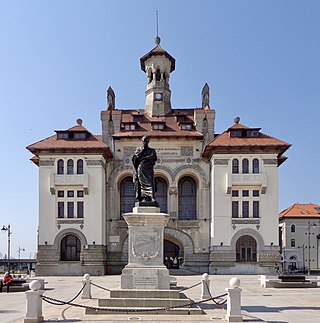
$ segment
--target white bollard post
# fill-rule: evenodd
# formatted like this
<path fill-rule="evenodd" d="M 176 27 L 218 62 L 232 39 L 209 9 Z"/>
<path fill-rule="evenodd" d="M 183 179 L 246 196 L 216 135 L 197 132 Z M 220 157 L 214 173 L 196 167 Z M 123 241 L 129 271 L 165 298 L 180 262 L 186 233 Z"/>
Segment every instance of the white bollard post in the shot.
<path fill-rule="evenodd" d="M 210 294 L 210 278 L 208 274 L 206 273 L 205 272 L 202 276 L 202 288 L 201 299 L 209 299 L 211 297 Z"/>
<path fill-rule="evenodd" d="M 88 273 L 83 276 L 82 284 L 85 285 L 83 290 L 81 298 L 84 299 L 90 299 L 92 298 L 91 293 L 91 278 L 89 274 Z"/>
<path fill-rule="evenodd" d="M 24 320 L 24 323 L 36 323 L 41 322 L 45 319 L 42 315 L 42 300 L 41 296 L 43 295 L 44 291 L 45 290 L 40 290 L 41 286 L 41 282 L 38 281 L 38 280 L 34 280 L 29 283 L 29 286 L 30 290 L 25 292 L 26 296 L 26 316 Z"/>
<path fill-rule="evenodd" d="M 240 283 L 240 279 L 236 277 L 232 277 L 229 282 L 230 288 L 228 288 L 224 290 L 228 292 L 227 299 L 227 309 L 226 320 L 229 322 L 242 322 L 243 318 L 241 314 L 241 293 L 242 289 L 240 287 L 239 289 Z"/>

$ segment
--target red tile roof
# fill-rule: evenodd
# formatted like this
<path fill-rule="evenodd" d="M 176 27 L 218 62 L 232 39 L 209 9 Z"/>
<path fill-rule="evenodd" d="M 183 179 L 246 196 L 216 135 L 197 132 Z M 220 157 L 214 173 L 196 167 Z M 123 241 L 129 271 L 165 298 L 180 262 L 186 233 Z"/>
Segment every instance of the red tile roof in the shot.
<path fill-rule="evenodd" d="M 279 158 L 291 145 L 286 142 L 270 136 L 260 132 L 259 131 L 262 128 L 251 128 L 241 124 L 236 123 L 231 127 L 224 132 L 213 139 L 206 147 L 204 151 L 204 156 L 209 157 L 213 153 L 217 153 L 236 152 L 250 150 L 262 150 L 266 152 L 270 151 L 274 151 L 278 152 Z M 232 130 L 247 130 L 258 131 L 258 134 L 256 137 L 232 137 L 231 134 Z"/>
<path fill-rule="evenodd" d="M 74 152 L 79 151 L 84 152 L 99 153 L 103 153 L 106 159 L 111 157 L 111 152 L 109 148 L 106 144 L 102 142 L 102 137 L 99 135 L 94 135 L 81 125 L 78 125 L 66 130 L 56 130 L 57 134 L 44 139 L 37 142 L 26 147 L 28 150 L 37 156 L 42 152 Z M 58 134 L 62 132 L 74 133 L 77 132 L 84 132 L 88 135 L 86 139 L 58 139 Z"/>
<path fill-rule="evenodd" d="M 320 218 L 320 205 L 310 203 L 308 204 L 302 204 L 296 203 L 284 210 L 279 214 L 280 219 L 289 218 Z"/>
<path fill-rule="evenodd" d="M 178 116 L 185 116 L 185 122 L 194 123 L 194 114 L 203 109 L 172 109 L 172 111 L 164 116 L 150 116 L 142 110 L 121 110 L 121 121 L 122 125 L 136 123 L 136 130 L 125 130 L 123 126 L 119 131 L 113 135 L 113 139 L 118 139 L 130 137 L 141 137 L 147 134 L 153 137 L 179 137 L 192 138 L 198 140 L 203 140 L 203 134 L 197 131 L 195 128 L 190 130 L 181 130 L 180 123 L 177 119 Z M 163 130 L 153 130 L 152 124 L 157 122 L 165 123 L 165 126 Z M 102 114 L 110 115 L 115 113 L 119 114 L 119 110 L 113 110 L 111 111 L 102 111 Z M 140 120 L 136 122 L 138 116 L 140 116 Z"/>

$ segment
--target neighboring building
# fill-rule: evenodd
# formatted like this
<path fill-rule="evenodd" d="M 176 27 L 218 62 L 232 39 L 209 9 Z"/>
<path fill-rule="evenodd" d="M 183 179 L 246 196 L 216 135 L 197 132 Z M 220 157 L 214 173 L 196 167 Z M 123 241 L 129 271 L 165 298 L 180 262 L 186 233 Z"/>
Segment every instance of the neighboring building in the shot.
<path fill-rule="evenodd" d="M 280 212 L 280 230 L 282 253 L 282 257 L 284 270 L 298 270 L 307 271 L 310 267 L 310 270 L 319 269 L 320 256 L 319 252 L 320 242 L 320 205 L 314 204 L 301 204 L 297 203 Z"/>
<path fill-rule="evenodd" d="M 40 202 L 37 274 L 46 275 L 91 273 L 89 274 L 119 273 L 126 264 L 128 243 L 127 226 L 121 215 L 131 211 L 135 201 L 131 158 L 136 148 L 141 145 L 141 137 L 147 134 L 151 136 L 150 146 L 157 150 L 158 160 L 155 169 L 158 190 L 156 196 L 162 212 L 170 214 L 169 224 L 165 229 L 165 258 L 170 259 L 178 258 L 185 268 L 201 273 L 206 271 L 222 273 L 256 273 L 271 272 L 279 259 L 278 226 L 278 167 L 287 158 L 282 155 L 291 145 L 260 132 L 260 128 L 251 128 L 240 124 L 238 117 L 232 126 L 220 135 L 215 134 L 215 111 L 209 106 L 209 85 L 203 87 L 201 108 L 171 108 L 170 74 L 175 70 L 175 59 L 160 46 L 160 39 L 156 38 L 156 47 L 141 58 L 141 68 L 146 74 L 147 84 L 145 108 L 140 110 L 116 109 L 114 92 L 110 87 L 107 92 L 107 107 L 101 112 L 102 136 L 92 135 L 78 119 L 78 125 L 67 130 L 57 131 L 55 135 L 27 147 L 34 155 L 33 161 L 39 166 L 40 186 Z"/>

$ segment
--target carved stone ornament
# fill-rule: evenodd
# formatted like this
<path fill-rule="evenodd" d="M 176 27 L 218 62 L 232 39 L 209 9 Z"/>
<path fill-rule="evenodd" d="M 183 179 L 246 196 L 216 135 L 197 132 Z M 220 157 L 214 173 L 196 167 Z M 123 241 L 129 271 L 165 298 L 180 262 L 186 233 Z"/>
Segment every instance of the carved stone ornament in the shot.
<path fill-rule="evenodd" d="M 132 254 L 134 258 L 139 258 L 145 260 L 143 261 L 152 260 L 158 258 L 160 251 L 159 247 L 160 243 L 160 235 L 159 233 L 155 233 L 147 235 L 143 233 L 136 233 L 133 238 L 131 247 L 132 251 Z"/>
<path fill-rule="evenodd" d="M 50 167 L 54 166 L 54 159 L 49 159 L 51 160 L 40 160 L 39 165 L 42 166 L 50 166 Z"/>
<path fill-rule="evenodd" d="M 214 159 L 214 165 L 228 165 L 228 163 L 229 159 Z"/>
<path fill-rule="evenodd" d="M 193 147 L 191 146 L 183 146 L 185 147 L 181 147 L 181 156 L 193 156 Z"/>

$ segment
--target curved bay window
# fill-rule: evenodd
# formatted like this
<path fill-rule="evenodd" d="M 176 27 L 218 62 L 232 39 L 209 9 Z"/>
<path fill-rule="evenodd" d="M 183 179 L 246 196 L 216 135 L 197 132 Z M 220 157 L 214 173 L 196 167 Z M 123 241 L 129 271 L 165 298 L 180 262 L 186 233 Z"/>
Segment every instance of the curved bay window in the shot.
<path fill-rule="evenodd" d="M 57 174 L 64 174 L 64 162 L 61 158 L 59 161 L 58 159 L 57 168 Z"/>
<path fill-rule="evenodd" d="M 76 235 L 70 234 L 66 236 L 61 240 L 60 253 L 60 260 L 63 261 L 80 261 L 81 243 L 79 239 Z"/>
<path fill-rule="evenodd" d="M 67 162 L 67 174 L 73 174 L 74 172 L 74 161 L 71 159 L 70 158 Z"/>
<path fill-rule="evenodd" d="M 179 220 L 196 220 L 196 213 L 197 208 L 196 203 L 196 183 L 194 179 L 190 177 L 184 177 L 179 181 L 178 186 L 178 196 L 179 200 L 178 211 L 178 216 Z"/>
<path fill-rule="evenodd" d="M 167 213 L 168 210 L 167 205 L 167 192 L 168 194 L 167 182 L 162 178 L 161 177 L 157 177 L 156 180 L 157 188 L 156 195 L 155 193 L 156 200 L 159 204 L 160 210 L 162 212 Z"/>
<path fill-rule="evenodd" d="M 254 160 L 253 158 L 252 165 L 252 172 L 256 174 L 259 173 L 259 160 L 255 158 Z"/>
<path fill-rule="evenodd" d="M 253 237 L 248 235 L 245 235 L 240 237 L 237 241 L 236 246 L 236 261 L 239 262 L 256 262 L 257 260 L 257 245 L 256 241 Z"/>
<path fill-rule="evenodd" d="M 238 174 L 239 172 L 239 163 L 238 159 L 233 159 L 232 162 L 232 173 L 234 174 Z"/>
<path fill-rule="evenodd" d="M 132 212 L 132 210 L 135 205 L 136 200 L 135 197 L 135 193 L 133 179 L 132 177 L 126 177 L 121 181 L 120 186 L 120 216 L 122 220 L 122 214 Z"/>
<path fill-rule="evenodd" d="M 242 173 L 244 174 L 248 174 L 249 172 L 249 163 L 248 158 L 247 160 L 246 158 L 242 160 Z"/>
<path fill-rule="evenodd" d="M 83 160 L 81 159 L 80 158 L 77 162 L 77 174 L 83 174 Z"/>

